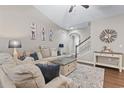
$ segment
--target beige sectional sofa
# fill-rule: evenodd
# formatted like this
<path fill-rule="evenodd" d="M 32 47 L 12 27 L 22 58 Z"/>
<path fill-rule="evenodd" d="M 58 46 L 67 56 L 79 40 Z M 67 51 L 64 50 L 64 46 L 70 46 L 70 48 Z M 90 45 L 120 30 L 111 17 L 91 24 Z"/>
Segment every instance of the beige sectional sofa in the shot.
<path fill-rule="evenodd" d="M 25 51 L 26 53 L 27 58 L 29 58 L 30 54 L 34 52 L 36 52 L 38 56 L 39 60 L 37 60 L 37 62 L 40 61 L 51 61 L 55 60 L 66 57 L 71 56 L 69 55 L 63 55 L 57 56 L 57 50 L 54 48 L 50 48 L 46 47 L 42 48 L 40 47 L 36 49 L 30 51 L 29 49 L 29 51 Z M 27 62 L 27 59 L 23 60 L 25 61 L 26 60 Z M 22 54 L 23 53 L 19 54 L 22 55 Z M 30 58 L 29 61 L 31 60 Z M 34 61 L 34 60 L 33 59 L 33 61 Z"/>
<path fill-rule="evenodd" d="M 77 87 L 72 80 L 64 76 L 60 75 L 49 82 L 50 83 L 45 84 L 44 77 L 42 73 L 38 67 L 33 64 L 36 63 L 42 63 L 40 64 L 45 63 L 49 61 L 45 61 L 29 62 L 21 62 L 17 60 L 16 61 L 18 62 L 15 62 L 15 58 L 14 60 L 9 54 L 4 53 L 6 54 L 3 55 L 7 57 L 1 61 L 6 61 L 1 63 L 3 64 L 0 65 L 0 87 L 3 88 L 17 88 L 15 87 L 20 88 L 45 88 L 43 87 L 48 88 L 68 88 Z"/>
<path fill-rule="evenodd" d="M 48 83 L 46 85 L 45 82 L 43 75 L 38 67 L 33 64 L 27 63 L 26 64 L 22 64 L 14 66 L 11 65 L 13 64 L 5 64 L 0 67 L 0 87 L 3 88 L 17 88 L 15 87 L 20 88 L 45 88 L 43 87 L 48 88 L 70 88 L 75 87 L 75 86 L 72 80 L 63 76 L 59 75 L 61 76 L 55 78 Z"/>

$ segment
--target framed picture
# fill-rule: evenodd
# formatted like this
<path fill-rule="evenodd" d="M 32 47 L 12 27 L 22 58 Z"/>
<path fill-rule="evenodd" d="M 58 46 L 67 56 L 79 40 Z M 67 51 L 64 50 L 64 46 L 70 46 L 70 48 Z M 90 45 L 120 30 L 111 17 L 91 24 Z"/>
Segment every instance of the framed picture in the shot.
<path fill-rule="evenodd" d="M 31 39 L 34 40 L 36 39 L 36 37 L 37 25 L 36 24 L 32 22 L 31 27 Z"/>
<path fill-rule="evenodd" d="M 43 28 L 41 31 L 41 35 L 42 41 L 45 41 L 46 40 L 44 27 Z"/>
<path fill-rule="evenodd" d="M 53 31 L 51 29 L 49 32 L 49 41 L 53 41 Z"/>

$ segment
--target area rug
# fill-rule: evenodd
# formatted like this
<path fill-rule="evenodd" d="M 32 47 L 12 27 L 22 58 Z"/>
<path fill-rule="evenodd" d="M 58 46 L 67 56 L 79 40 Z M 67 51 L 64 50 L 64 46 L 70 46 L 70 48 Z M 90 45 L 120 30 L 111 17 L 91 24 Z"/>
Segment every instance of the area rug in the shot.
<path fill-rule="evenodd" d="M 104 79 L 104 69 L 96 67 L 91 66 L 89 65 L 81 64 L 77 64 L 77 69 L 67 76 L 67 77 L 72 79 L 76 84 L 79 84 L 77 85 L 81 88 L 102 88 L 103 87 Z"/>

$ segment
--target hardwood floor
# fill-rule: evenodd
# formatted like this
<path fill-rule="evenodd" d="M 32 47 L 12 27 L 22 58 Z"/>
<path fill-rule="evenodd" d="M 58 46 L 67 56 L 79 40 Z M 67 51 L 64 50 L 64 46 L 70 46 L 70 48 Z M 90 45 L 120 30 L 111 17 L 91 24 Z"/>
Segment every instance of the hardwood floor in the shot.
<path fill-rule="evenodd" d="M 121 88 L 119 87 L 123 88 L 122 87 L 124 88 L 124 71 L 120 73 L 117 69 L 105 68 L 104 82 L 104 86 L 102 87 L 107 88 Z"/>
<path fill-rule="evenodd" d="M 104 83 L 103 88 L 124 88 L 124 70 L 120 73 L 118 69 L 109 68 L 101 66 L 96 65 L 98 66 L 96 67 L 100 67 L 105 69 L 104 78 Z M 88 65 L 90 64 L 85 64 L 87 65 Z M 82 63 L 84 64 L 86 63 Z"/>

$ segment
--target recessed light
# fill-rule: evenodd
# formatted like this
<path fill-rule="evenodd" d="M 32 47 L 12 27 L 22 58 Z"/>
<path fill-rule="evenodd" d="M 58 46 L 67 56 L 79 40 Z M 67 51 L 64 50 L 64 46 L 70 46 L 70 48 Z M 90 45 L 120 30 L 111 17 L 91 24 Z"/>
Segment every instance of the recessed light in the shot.
<path fill-rule="evenodd" d="M 74 29 L 74 27 L 70 27 L 70 29 Z"/>
<path fill-rule="evenodd" d="M 122 48 L 124 46 L 120 44 L 119 47 Z"/>

